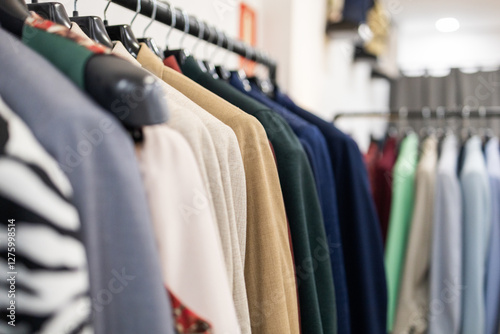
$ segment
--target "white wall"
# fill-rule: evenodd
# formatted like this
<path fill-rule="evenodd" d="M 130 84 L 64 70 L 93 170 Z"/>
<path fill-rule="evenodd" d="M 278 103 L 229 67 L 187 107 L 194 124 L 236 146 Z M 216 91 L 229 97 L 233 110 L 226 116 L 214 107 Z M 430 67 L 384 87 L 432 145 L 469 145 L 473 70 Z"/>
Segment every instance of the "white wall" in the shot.
<path fill-rule="evenodd" d="M 326 2 L 322 1 L 287 0 L 264 1 L 263 8 L 264 21 L 263 26 L 265 32 L 263 38 L 263 47 L 271 53 L 278 62 L 278 81 L 282 89 L 290 94 L 296 102 L 322 116 L 329 116 L 324 107 L 324 95 L 327 78 L 326 68 L 328 60 L 327 55 L 328 42 L 325 36 Z"/>
<path fill-rule="evenodd" d="M 453 33 L 440 33 L 436 31 L 420 31 L 416 29 L 403 28 L 400 32 L 400 41 L 398 51 L 398 61 L 402 69 L 408 71 L 419 69 L 445 69 L 455 67 L 473 67 L 496 66 L 500 65 L 500 27 L 495 28 L 483 29 L 471 29 L 461 32 L 460 30 Z"/>
<path fill-rule="evenodd" d="M 292 0 L 278 0 L 264 1 L 260 15 L 262 18 L 262 30 L 265 31 L 262 40 L 262 47 L 269 52 L 278 64 L 277 80 L 282 88 L 288 92 L 289 84 L 291 79 L 290 70 L 290 50 L 292 36 L 290 32 L 292 23 L 291 22 Z"/>
<path fill-rule="evenodd" d="M 289 91 L 296 101 L 305 107 L 319 112 L 321 108 L 321 102 L 325 81 L 326 45 L 325 29 L 326 11 L 326 1 L 315 1 L 293 0 L 291 26 L 290 71 L 291 75 L 289 87 Z"/>

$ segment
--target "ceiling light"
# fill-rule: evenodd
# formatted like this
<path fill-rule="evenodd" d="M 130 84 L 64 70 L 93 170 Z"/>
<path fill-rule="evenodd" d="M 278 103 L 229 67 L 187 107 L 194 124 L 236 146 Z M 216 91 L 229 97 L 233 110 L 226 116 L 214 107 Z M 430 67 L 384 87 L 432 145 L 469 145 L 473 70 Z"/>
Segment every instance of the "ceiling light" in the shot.
<path fill-rule="evenodd" d="M 451 17 L 447 18 L 442 18 L 438 20 L 437 20 L 435 25 L 437 30 L 441 32 L 453 32 L 458 30 L 460 26 L 459 21 L 454 18 Z"/>

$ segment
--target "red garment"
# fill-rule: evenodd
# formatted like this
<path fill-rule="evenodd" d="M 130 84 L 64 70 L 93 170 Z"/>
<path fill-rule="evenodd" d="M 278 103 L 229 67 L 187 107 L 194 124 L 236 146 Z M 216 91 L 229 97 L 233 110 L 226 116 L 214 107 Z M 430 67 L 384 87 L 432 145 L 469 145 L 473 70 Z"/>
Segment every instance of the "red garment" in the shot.
<path fill-rule="evenodd" d="M 375 190 L 375 166 L 380 157 L 380 152 L 379 147 L 377 142 L 373 141 L 371 141 L 368 151 L 364 156 L 365 164 L 367 168 L 372 194 L 374 194 Z"/>
<path fill-rule="evenodd" d="M 176 329 L 177 333 L 182 334 L 213 334 L 212 326 L 206 321 L 199 316 L 184 305 L 183 305 L 181 301 L 167 289 L 171 299 L 173 310 L 173 315 Z"/>
<path fill-rule="evenodd" d="M 393 136 L 387 139 L 381 156 L 374 166 L 374 193 L 373 191 L 374 200 L 380 223 L 384 246 L 385 244 L 388 228 L 392 197 L 392 192 L 393 168 L 397 158 L 397 140 Z"/>
<path fill-rule="evenodd" d="M 163 64 L 164 62 L 164 65 L 173 69 L 182 74 L 182 72 L 178 63 L 175 57 L 175 56 L 172 55 L 164 59 Z"/>

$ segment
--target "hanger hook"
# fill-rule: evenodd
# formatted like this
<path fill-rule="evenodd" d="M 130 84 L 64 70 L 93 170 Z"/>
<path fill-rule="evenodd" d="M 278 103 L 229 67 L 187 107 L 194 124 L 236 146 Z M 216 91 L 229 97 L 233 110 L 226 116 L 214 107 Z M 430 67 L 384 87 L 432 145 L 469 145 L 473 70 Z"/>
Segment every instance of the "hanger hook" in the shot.
<path fill-rule="evenodd" d="M 266 56 L 264 52 L 258 49 L 256 49 L 255 52 L 256 62 L 257 64 L 256 69 L 262 69 L 263 72 L 266 73 L 265 71 L 268 69 L 263 62 L 266 58 Z"/>
<path fill-rule="evenodd" d="M 145 28 L 143 32 L 143 36 L 145 37 L 146 36 L 146 32 L 150 27 L 155 20 L 156 19 L 157 7 L 157 0 L 153 0 L 153 10 L 150 22 L 149 23 Z"/>
<path fill-rule="evenodd" d="M 205 51 L 205 57 L 206 57 L 208 45 L 210 45 L 212 42 L 214 38 L 212 37 L 211 28 L 213 27 L 207 26 L 208 28 L 209 33 L 209 37 L 206 44 Z"/>
<path fill-rule="evenodd" d="M 167 48 L 168 46 L 168 41 L 173 30 L 176 24 L 176 8 L 172 6 L 169 4 L 171 15 L 171 23 L 170 28 L 167 34 L 166 38 Z"/>
<path fill-rule="evenodd" d="M 246 43 L 243 43 L 245 51 L 245 57 L 246 59 L 244 63 L 244 68 L 245 72 L 248 72 L 248 68 L 250 60 L 251 60 L 249 54 L 249 50 L 250 46 Z"/>
<path fill-rule="evenodd" d="M 77 0 L 74 0 L 74 7 L 73 16 L 76 17 L 78 16 L 77 5 Z"/>
<path fill-rule="evenodd" d="M 245 42 L 244 44 L 245 54 L 245 58 L 248 59 L 249 59 L 248 49 L 249 51 L 249 49 L 247 44 Z"/>
<path fill-rule="evenodd" d="M 227 51 L 223 59 L 223 64 L 226 64 L 227 62 L 227 58 L 229 54 L 233 52 L 233 43 L 232 39 L 226 36 L 228 44 Z"/>
<path fill-rule="evenodd" d="M 195 19 L 199 27 L 199 31 L 198 38 L 193 47 L 192 48 L 192 53 L 195 54 L 195 52 L 204 36 L 205 27 L 205 23 L 204 23 L 200 21 L 197 18 Z"/>
<path fill-rule="evenodd" d="M 181 36 L 180 44 L 180 48 L 182 48 L 186 36 L 189 31 L 190 26 L 189 17 L 187 13 L 183 10 L 182 9 L 182 14 L 184 18 L 184 33 L 182 37 Z"/>
<path fill-rule="evenodd" d="M 215 57 L 216 53 L 218 52 L 221 47 L 222 49 L 223 39 L 224 38 L 221 38 L 222 33 L 219 29 L 215 28 L 216 29 L 217 43 L 217 49 L 216 47 L 210 58 L 210 60 L 213 64 Z"/>
<path fill-rule="evenodd" d="M 107 5 L 105 7 L 103 15 L 104 19 L 104 24 L 107 25 L 108 25 L 107 16 L 107 11 L 110 5 L 111 1 L 112 0 L 107 0 Z"/>
<path fill-rule="evenodd" d="M 132 19 L 130 23 L 130 25 L 131 27 L 137 17 L 139 13 L 141 10 L 141 0 L 137 0 L 137 5 L 135 14 Z"/>

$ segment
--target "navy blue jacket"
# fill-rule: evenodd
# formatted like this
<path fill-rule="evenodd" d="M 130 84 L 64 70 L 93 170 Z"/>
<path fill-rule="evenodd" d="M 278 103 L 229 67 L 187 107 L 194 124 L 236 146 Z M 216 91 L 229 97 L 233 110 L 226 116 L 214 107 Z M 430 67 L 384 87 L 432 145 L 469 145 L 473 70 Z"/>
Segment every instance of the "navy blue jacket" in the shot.
<path fill-rule="evenodd" d="M 386 334 L 387 308 L 387 290 L 384 266 L 383 248 L 378 219 L 371 194 L 366 168 L 357 144 L 350 138 L 331 124 L 299 107 L 285 95 L 277 91 L 275 100 L 292 112 L 318 127 L 326 139 L 330 155 L 336 187 L 344 258 L 348 290 L 351 322 L 351 332 L 357 334 Z"/>

